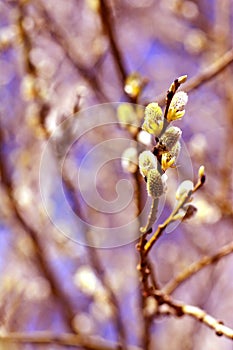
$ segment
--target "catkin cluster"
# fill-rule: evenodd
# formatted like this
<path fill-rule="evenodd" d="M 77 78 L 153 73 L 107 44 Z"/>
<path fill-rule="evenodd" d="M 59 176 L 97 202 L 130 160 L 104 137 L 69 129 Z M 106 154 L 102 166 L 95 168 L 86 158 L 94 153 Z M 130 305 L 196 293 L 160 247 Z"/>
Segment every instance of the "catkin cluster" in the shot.
<path fill-rule="evenodd" d="M 170 91 L 173 95 L 166 111 L 166 114 L 164 115 L 160 106 L 155 102 L 148 104 L 145 111 L 144 121 L 142 127 L 143 130 L 155 136 L 157 142 L 153 151 L 144 151 L 139 156 L 139 167 L 141 175 L 144 177 L 147 183 L 147 191 L 149 196 L 155 199 L 158 198 L 164 194 L 166 190 L 166 182 L 167 176 L 164 174 L 169 167 L 174 167 L 179 155 L 181 147 L 180 140 L 182 133 L 180 128 L 169 124 L 170 123 L 183 117 L 185 113 L 185 107 L 189 98 L 186 93 L 182 91 L 176 92 L 173 91 L 173 85 L 170 86 Z M 186 76 L 179 78 L 182 83 L 186 80 Z"/>

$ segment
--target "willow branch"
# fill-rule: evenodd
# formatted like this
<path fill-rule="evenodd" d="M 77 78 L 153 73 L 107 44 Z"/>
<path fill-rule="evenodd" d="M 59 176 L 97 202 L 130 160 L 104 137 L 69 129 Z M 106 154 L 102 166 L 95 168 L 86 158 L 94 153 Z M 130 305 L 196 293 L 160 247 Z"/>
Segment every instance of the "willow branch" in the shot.
<path fill-rule="evenodd" d="M 56 20 L 52 14 L 47 10 L 43 3 L 39 0 L 35 4 L 40 10 L 42 14 L 46 21 L 46 25 L 49 32 L 54 40 L 63 50 L 65 54 L 67 59 L 68 59 L 75 69 L 84 79 L 93 90 L 101 102 L 106 102 L 108 99 L 102 88 L 102 87 L 93 68 L 87 67 L 80 63 L 80 61 L 77 56 L 76 52 L 74 51 L 73 46 L 69 37 Z"/>
<path fill-rule="evenodd" d="M 207 82 L 215 77 L 229 66 L 233 61 L 233 48 L 232 48 L 212 64 L 199 73 L 196 77 L 191 78 L 184 86 L 184 90 L 188 92 L 198 88 L 203 84 Z"/>
<path fill-rule="evenodd" d="M 228 338 L 233 339 L 233 329 L 224 325 L 222 321 L 219 321 L 212 316 L 207 313 L 202 309 L 198 307 L 180 302 L 163 293 L 160 291 L 155 291 L 154 297 L 158 302 L 160 306 L 166 304 L 169 308 L 167 311 L 166 309 L 164 313 L 160 307 L 159 313 L 163 315 L 163 313 L 179 317 L 182 317 L 186 315 L 191 317 L 195 319 L 204 324 L 215 331 L 216 335 L 220 336 L 224 336 Z"/>
<path fill-rule="evenodd" d="M 182 307 L 182 311 L 184 315 L 188 315 L 199 321 L 215 331 L 216 335 L 221 336 L 223 335 L 228 338 L 233 339 L 233 329 L 224 325 L 221 321 L 219 321 L 210 315 L 200 308 L 190 305 L 185 305 L 185 303 Z"/>
<path fill-rule="evenodd" d="M 182 283 L 190 278 L 195 274 L 205 267 L 212 264 L 216 263 L 222 258 L 232 253 L 233 251 L 233 243 L 232 242 L 228 244 L 227 244 L 220 248 L 218 252 L 211 256 L 205 256 L 199 260 L 193 263 L 182 271 L 173 279 L 169 282 L 163 287 L 163 291 L 164 293 L 169 294 L 173 293 Z"/>
<path fill-rule="evenodd" d="M 123 87 L 128 74 L 126 70 L 125 65 L 122 54 L 117 42 L 116 35 L 114 27 L 114 22 L 112 17 L 111 14 L 109 6 L 105 0 L 100 0 L 100 15 L 102 22 L 103 27 L 105 32 L 109 39 L 110 44 L 115 63 L 121 76 L 121 81 L 122 79 Z"/>
<path fill-rule="evenodd" d="M 1 182 L 4 189 L 8 197 L 11 209 L 15 219 L 18 225 L 25 233 L 29 235 L 33 244 L 35 253 L 34 257 L 37 263 L 37 267 L 49 282 L 51 287 L 51 290 L 57 302 L 59 301 L 59 307 L 62 307 L 63 315 L 67 322 L 67 324 L 71 331 L 77 332 L 73 326 L 72 320 L 75 315 L 72 304 L 61 287 L 61 283 L 56 277 L 54 272 L 46 256 L 43 244 L 40 238 L 40 233 L 29 225 L 24 218 L 19 209 L 14 197 L 14 190 L 11 178 L 8 171 L 8 165 L 4 156 L 3 152 L 0 152 L 0 164 Z M 4 134 L 0 125 L 0 148 L 3 148 L 4 140 Z"/>
<path fill-rule="evenodd" d="M 184 91 L 189 92 L 190 92 L 198 88 L 202 85 L 206 83 L 211 80 L 223 71 L 231 64 L 233 63 L 233 47 L 214 62 L 202 70 L 201 70 L 199 74 L 198 74 L 192 78 L 189 79 L 187 83 L 185 83 L 183 87 Z M 164 94 L 159 94 L 155 99 L 160 105 L 164 105 L 165 103 Z"/>
<path fill-rule="evenodd" d="M 164 222 L 165 223 L 160 224 L 155 232 L 145 245 L 144 250 L 144 255 L 147 256 L 149 252 L 160 237 L 168 225 L 175 220 L 176 214 L 178 214 L 179 210 L 184 206 L 195 192 L 201 187 L 202 187 L 205 181 L 205 177 L 204 176 L 198 179 L 198 181 L 194 188 L 185 194 L 179 202 L 177 206 L 170 215 Z"/>
<path fill-rule="evenodd" d="M 68 333 L 58 334 L 44 331 L 41 332 L 27 333 L 11 332 L 13 333 L 3 333 L 5 332 L 0 333 L 0 342 L 11 343 L 15 343 L 46 344 L 54 344 L 62 346 L 81 346 L 86 349 L 91 350 L 115 350 L 117 349 L 122 350 L 121 344 L 108 341 L 103 339 L 99 337 L 91 337 L 86 335 L 84 336 L 79 335 L 75 335 Z M 128 345 L 127 350 L 142 350 L 140 347 Z"/>
<path fill-rule="evenodd" d="M 89 234 L 85 231 L 86 242 L 87 246 L 86 247 L 88 255 L 91 265 L 103 287 L 107 293 L 109 300 L 113 313 L 113 318 L 115 325 L 116 331 L 118 335 L 121 346 L 123 350 L 127 349 L 126 340 L 126 334 L 125 330 L 124 325 L 120 311 L 120 306 L 116 295 L 105 272 L 105 268 L 103 265 L 96 248 L 91 246 L 93 243 Z M 82 212 L 81 207 L 76 191 L 76 189 L 72 181 L 71 181 L 67 172 L 64 168 L 61 175 L 62 181 L 65 187 L 69 193 L 72 199 L 73 206 L 72 208 L 74 212 L 80 217 L 82 217 Z M 59 161 L 54 154 L 56 160 L 59 166 Z"/>

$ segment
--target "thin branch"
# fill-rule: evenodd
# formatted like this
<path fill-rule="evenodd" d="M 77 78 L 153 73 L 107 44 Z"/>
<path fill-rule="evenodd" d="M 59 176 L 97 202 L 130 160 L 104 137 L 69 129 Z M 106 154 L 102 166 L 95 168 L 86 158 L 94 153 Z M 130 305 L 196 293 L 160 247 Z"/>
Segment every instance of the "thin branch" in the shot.
<path fill-rule="evenodd" d="M 216 335 L 221 336 L 223 335 L 228 338 L 233 339 L 233 329 L 224 325 L 222 322 L 217 320 L 213 317 L 200 308 L 190 305 L 185 305 L 185 303 L 182 307 L 182 311 L 184 315 L 188 315 L 203 323 L 207 326 L 215 331 Z"/>
<path fill-rule="evenodd" d="M 191 265 L 187 267 L 179 274 L 173 279 L 164 286 L 162 290 L 166 294 L 170 294 L 174 292 L 182 283 L 190 278 L 195 274 L 205 267 L 211 264 L 217 263 L 220 259 L 232 253 L 233 251 L 233 243 L 231 242 L 231 243 L 227 244 L 220 248 L 218 252 L 211 256 L 205 256 L 199 260 L 191 264 Z"/>
<path fill-rule="evenodd" d="M 47 28 L 55 42 L 62 48 L 67 58 L 73 66 L 78 72 L 85 80 L 93 90 L 101 102 L 105 102 L 109 100 L 108 99 L 103 89 L 93 68 L 87 67 L 81 64 L 74 49 L 69 37 L 59 24 L 54 17 L 46 8 L 42 2 L 37 0 L 35 4 L 40 10 L 42 15 L 45 19 Z"/>
<path fill-rule="evenodd" d="M 19 343 L 42 344 L 54 344 L 62 346 L 81 346 L 86 349 L 91 350 L 117 350 L 115 349 L 123 350 L 122 346 L 118 343 L 111 342 L 99 337 L 91 337 L 87 335 L 83 336 L 79 335 L 75 335 L 67 333 L 59 334 L 44 331 L 40 332 L 36 332 L 28 334 L 29 333 L 22 333 L 16 332 L 8 333 L 0 332 L 0 342 L 11 343 Z M 127 348 L 129 350 L 142 350 L 141 348 L 132 345 L 128 345 Z"/>
<path fill-rule="evenodd" d="M 34 248 L 35 253 L 34 256 L 36 260 L 38 268 L 45 277 L 49 282 L 51 287 L 51 290 L 57 302 L 59 301 L 59 306 L 61 307 L 68 326 L 70 330 L 76 332 L 75 328 L 73 327 L 72 320 L 75 315 L 72 303 L 69 300 L 61 287 L 61 283 L 56 277 L 54 272 L 46 256 L 43 244 L 40 238 L 40 234 L 27 223 L 24 218 L 19 209 L 14 197 L 14 191 L 11 178 L 8 169 L 8 165 L 4 156 L 3 152 L 0 152 L 0 164 L 1 182 L 4 189 L 9 199 L 10 205 L 12 209 L 13 214 L 19 227 L 20 227 L 28 234 L 32 241 Z M 0 125 L 0 148 L 3 149 L 4 141 L 4 133 Z"/>
<path fill-rule="evenodd" d="M 128 75 L 123 57 L 123 56 L 117 42 L 116 35 L 114 27 L 114 20 L 112 15 L 111 14 L 109 6 L 105 0 L 100 0 L 100 15 L 102 22 L 103 27 L 106 34 L 108 36 L 111 48 L 115 63 L 121 76 L 122 84 L 124 86 L 125 81 Z"/>
<path fill-rule="evenodd" d="M 179 202 L 177 206 L 170 215 L 163 223 L 159 225 L 156 231 L 145 245 L 144 250 L 144 255 L 147 256 L 149 252 L 162 234 L 163 232 L 170 223 L 174 221 L 176 214 L 178 214 L 179 210 L 186 204 L 191 197 L 199 188 L 203 186 L 205 180 L 204 176 L 198 179 L 198 181 L 194 188 L 185 194 Z"/>
<path fill-rule="evenodd" d="M 122 349 L 126 349 L 126 336 L 123 323 L 120 314 L 118 301 L 108 281 L 100 260 L 95 248 L 87 247 L 88 254 L 90 259 L 92 263 L 92 266 L 96 273 L 103 286 L 108 293 L 109 297 L 114 313 L 114 319 L 116 326 L 117 331 L 119 335 L 120 341 L 122 345 Z M 30 62 L 29 54 L 31 50 L 31 42 L 30 38 L 21 25 L 24 14 L 24 9 L 23 4 L 20 8 L 21 15 L 19 23 L 21 29 L 24 46 L 25 65 L 26 70 L 33 74 L 36 80 L 38 77 L 36 67 L 32 64 Z M 81 209 L 75 192 L 75 188 L 69 178 L 65 171 L 62 175 L 62 180 L 67 189 L 71 194 L 73 198 L 74 207 L 74 211 L 80 215 L 81 215 Z M 49 134 L 45 126 L 44 118 L 40 118 L 41 127 L 42 127 L 44 131 L 44 135 L 48 140 Z M 37 99 L 36 101 L 40 107 L 44 105 L 43 99 Z M 51 16 L 44 8 L 44 16 Z M 59 32 L 60 31 L 56 32 L 56 38 Z M 86 70 L 82 73 L 85 74 Z M 87 71 L 88 75 L 90 73 Z"/>
<path fill-rule="evenodd" d="M 232 48 L 207 68 L 202 70 L 197 76 L 190 79 L 189 80 L 184 86 L 184 90 L 187 92 L 191 91 L 198 88 L 203 84 L 207 82 L 215 77 L 230 65 L 233 61 L 233 48 Z"/>
<path fill-rule="evenodd" d="M 183 89 L 184 91 L 189 92 L 190 92 L 198 88 L 202 85 L 206 83 L 215 77 L 220 73 L 226 69 L 232 62 L 233 64 L 233 47 L 213 63 L 209 65 L 209 66 L 202 70 L 194 77 L 188 80 L 188 82 L 184 84 Z M 164 105 L 165 103 L 164 94 L 159 94 L 155 99 L 160 105 Z"/>
<path fill-rule="evenodd" d="M 93 247 L 93 243 L 91 238 L 88 232 L 84 231 L 83 233 L 86 239 L 86 248 L 90 262 L 92 267 L 103 287 L 107 293 L 109 302 L 112 309 L 113 315 L 113 322 L 114 320 L 117 335 L 119 338 L 119 342 L 123 350 L 127 349 L 126 332 L 125 333 L 124 323 L 121 315 L 119 302 L 105 271 L 105 267 L 103 265 L 99 255 L 97 251 L 97 248 Z M 63 168 L 61 175 L 62 183 L 64 184 L 64 188 L 68 191 L 71 197 L 72 201 L 72 208 L 75 213 L 85 221 L 84 216 L 83 218 L 81 207 L 76 188 L 69 176 L 67 169 Z M 53 154 L 57 163 L 57 166 L 59 166 L 59 159 Z M 85 225 L 82 229 L 85 230 Z M 50 149 L 53 151 L 53 147 Z M 44 134 L 47 135 L 47 133 Z"/>
<path fill-rule="evenodd" d="M 158 302 L 160 306 L 164 304 L 168 305 L 171 310 L 165 310 L 164 313 L 160 307 L 159 313 L 171 314 L 180 317 L 187 315 L 192 317 L 215 331 L 216 335 L 221 336 L 223 335 L 228 338 L 233 339 L 233 329 L 224 325 L 222 321 L 219 321 L 212 316 L 208 314 L 202 309 L 198 307 L 191 305 L 185 304 L 173 299 L 169 296 L 165 294 L 160 291 L 154 291 L 154 297 Z"/>

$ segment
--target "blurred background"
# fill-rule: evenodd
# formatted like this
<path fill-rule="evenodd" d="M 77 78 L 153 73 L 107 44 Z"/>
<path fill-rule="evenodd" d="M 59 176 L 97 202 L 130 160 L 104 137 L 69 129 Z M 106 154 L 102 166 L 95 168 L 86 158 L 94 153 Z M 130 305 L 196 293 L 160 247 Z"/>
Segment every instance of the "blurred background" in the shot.
<path fill-rule="evenodd" d="M 143 348 L 145 336 L 150 338 L 150 349 L 191 350 L 233 349 L 232 341 L 223 337 L 217 337 L 212 330 L 190 318 L 157 317 L 146 336 L 140 293 L 140 282 L 136 267 L 139 259 L 135 246 L 140 222 L 147 218 L 138 216 L 146 204 L 145 184 L 138 174 L 137 167 L 120 159 L 123 149 L 131 147 L 130 155 L 136 160 L 138 152 L 152 147 L 151 140 L 139 131 L 144 108 L 148 102 L 159 101 L 163 105 L 167 90 L 174 79 L 186 73 L 190 79 L 198 77 L 216 62 L 221 62 L 232 46 L 233 4 L 231 0 L 198 1 L 178 0 L 68 0 L 30 0 L 0 0 L 0 197 L 0 333 L 17 332 L 33 334 L 38 331 L 83 333 L 86 337 L 99 336 L 102 340 L 114 342 L 108 347 L 116 350 L 118 341 Z M 219 69 L 213 78 L 191 85 L 188 79 L 189 101 L 184 118 L 175 124 L 183 130 L 183 152 L 178 169 L 168 169 L 168 192 L 161 208 L 159 222 L 163 222 L 174 206 L 176 189 L 182 179 L 195 179 L 200 164 L 206 166 L 207 183 L 195 196 L 194 205 L 199 209 L 195 217 L 179 226 L 169 234 L 164 234 L 151 254 L 160 287 L 164 286 L 185 267 L 205 255 L 211 255 L 233 238 L 232 146 L 233 120 L 233 101 L 232 64 L 223 70 Z M 200 307 L 232 328 L 233 286 L 232 273 L 233 259 L 230 255 L 205 268 L 175 290 L 173 295 L 178 299 Z M 0 341 L 0 349 L 67 349 L 67 345 L 6 343 Z M 114 237 L 100 236 L 97 231 L 88 229 L 82 221 L 71 219 L 64 209 L 65 200 L 80 219 L 96 227 L 115 229 Z M 108 212 L 108 202 L 114 202 L 119 194 L 124 207 L 113 206 Z M 117 237 L 117 228 L 132 221 L 132 225 Z M 88 203 L 93 188 L 97 188 L 98 196 Z M 80 349 L 106 349 L 80 345 Z M 63 188 L 63 198 L 57 190 L 57 184 Z M 106 202 L 100 210 L 98 205 L 100 198 Z M 96 155 L 91 153 L 100 144 L 101 148 Z M 78 183 L 80 168 L 85 170 Z M 46 148 L 46 163 L 42 160 Z M 90 118 L 84 128 L 84 119 Z M 121 139 L 128 140 L 121 145 Z M 46 193 L 47 199 L 41 200 Z"/>

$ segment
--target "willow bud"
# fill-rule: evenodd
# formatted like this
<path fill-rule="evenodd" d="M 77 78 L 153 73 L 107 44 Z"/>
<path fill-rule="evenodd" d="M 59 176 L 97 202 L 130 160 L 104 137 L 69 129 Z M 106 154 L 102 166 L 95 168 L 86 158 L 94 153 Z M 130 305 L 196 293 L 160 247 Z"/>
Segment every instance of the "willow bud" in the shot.
<path fill-rule="evenodd" d="M 143 126 L 142 124 L 142 129 L 153 135 L 158 136 L 162 130 L 163 126 L 163 114 L 162 110 L 158 104 L 159 103 L 151 102 L 153 103 L 148 104 L 146 108 L 145 109 L 145 116 Z"/>
<path fill-rule="evenodd" d="M 186 196 L 189 192 L 193 190 L 194 186 L 193 182 L 189 180 L 186 180 L 182 182 L 179 186 L 176 192 L 176 198 L 177 200 L 181 200 L 183 196 Z"/>
<path fill-rule="evenodd" d="M 165 172 L 168 168 L 173 167 L 176 162 L 179 156 L 180 151 L 181 149 L 181 145 L 179 141 L 178 141 L 173 148 L 172 148 L 170 152 L 167 152 L 162 154 L 161 163 L 162 168 Z"/>
<path fill-rule="evenodd" d="M 162 146 L 162 150 L 165 152 L 173 150 L 172 149 L 176 144 L 179 140 L 182 134 L 182 132 L 180 128 L 174 126 L 170 126 L 161 137 L 160 140 L 160 145 Z"/>
<path fill-rule="evenodd" d="M 182 118 L 185 113 L 185 109 L 184 109 L 188 101 L 188 95 L 184 91 L 180 91 L 176 93 L 175 94 L 172 100 L 168 111 L 167 118 L 168 122 L 169 122 Z"/>
<path fill-rule="evenodd" d="M 123 153 L 121 159 L 121 163 L 123 170 L 124 170 L 128 172 L 134 173 L 138 170 L 137 169 L 138 156 L 136 148 L 132 147 L 128 147 Z"/>
<path fill-rule="evenodd" d="M 184 76 L 180 76 L 178 79 L 178 83 L 181 84 L 185 83 L 187 79 L 187 75 L 182 75 Z"/>
<path fill-rule="evenodd" d="M 140 172 L 143 177 L 147 177 L 148 173 L 149 170 L 157 168 L 157 160 L 154 155 L 151 151 L 143 151 L 139 156 L 139 168 Z"/>
<path fill-rule="evenodd" d="M 147 189 L 148 195 L 152 197 L 153 198 L 159 198 L 165 191 L 165 185 L 160 173 L 159 172 L 157 169 L 153 169 L 148 172 L 147 181 Z"/>

